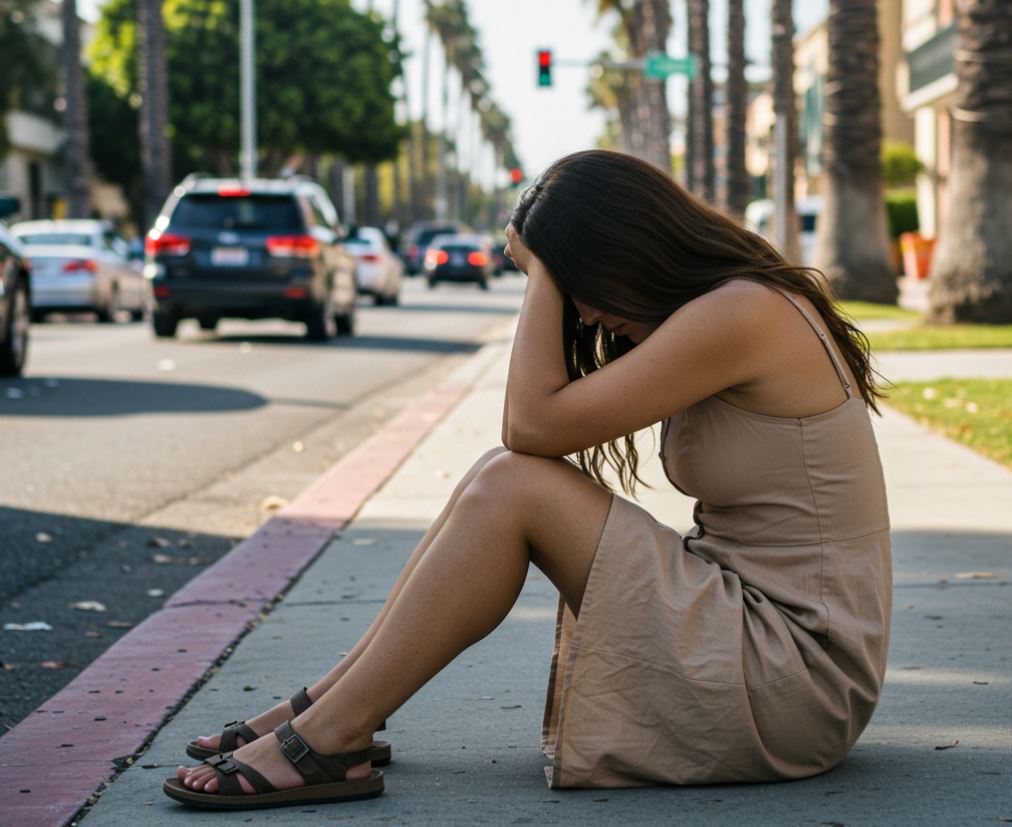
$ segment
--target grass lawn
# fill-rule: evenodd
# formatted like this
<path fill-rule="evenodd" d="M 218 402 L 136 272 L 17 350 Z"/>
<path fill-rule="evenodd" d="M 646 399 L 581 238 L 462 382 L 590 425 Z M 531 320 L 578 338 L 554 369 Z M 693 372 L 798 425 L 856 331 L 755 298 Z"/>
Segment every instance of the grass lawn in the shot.
<path fill-rule="evenodd" d="M 920 318 L 921 314 L 917 311 L 892 305 L 855 301 L 844 301 L 838 303 L 839 308 L 852 318 L 858 320 L 909 320 L 912 324 Z"/>
<path fill-rule="evenodd" d="M 1012 348 L 1012 325 L 967 325 L 916 326 L 895 330 L 869 333 L 868 337 L 873 350 L 922 350 L 971 348 Z"/>
<path fill-rule="evenodd" d="M 970 379 L 962 380 L 946 379 L 927 382 L 901 382 L 888 392 L 888 404 L 910 415 L 923 425 L 954 439 L 1012 469 L 1012 379 Z"/>

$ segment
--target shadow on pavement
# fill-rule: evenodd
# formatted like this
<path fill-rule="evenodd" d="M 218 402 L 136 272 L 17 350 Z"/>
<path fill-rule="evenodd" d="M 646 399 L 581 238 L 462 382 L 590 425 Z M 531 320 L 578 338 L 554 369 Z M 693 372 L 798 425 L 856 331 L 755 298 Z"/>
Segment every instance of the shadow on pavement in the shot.
<path fill-rule="evenodd" d="M 183 383 L 174 383 L 58 377 L 31 378 L 0 382 L 0 416 L 43 416 L 96 417 L 154 413 L 200 413 L 257 409 L 269 403 L 269 399 L 245 389 Z"/>
<path fill-rule="evenodd" d="M 173 593 L 232 549 L 236 541 L 229 537 L 82 518 L 47 512 L 0 507 L 0 557 L 4 565 L 4 576 L 0 581 L 0 624 L 42 621 L 53 627 L 51 631 L 0 631 L 0 661 L 0 724 L 14 725 L 72 680 L 84 668 L 133 627 L 158 610 Z M 105 610 L 74 608 L 72 604 L 84 601 L 98 602 Z M 60 664 L 57 668 L 42 667 L 43 663 Z"/>

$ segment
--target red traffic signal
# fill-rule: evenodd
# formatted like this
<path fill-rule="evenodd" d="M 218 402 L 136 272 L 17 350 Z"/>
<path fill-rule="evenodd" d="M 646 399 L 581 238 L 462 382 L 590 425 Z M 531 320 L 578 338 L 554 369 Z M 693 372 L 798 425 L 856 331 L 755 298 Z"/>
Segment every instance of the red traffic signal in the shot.
<path fill-rule="evenodd" d="M 515 167 L 510 169 L 510 176 L 511 184 L 515 186 L 519 185 L 523 180 L 523 173 L 521 169 Z"/>
<path fill-rule="evenodd" d="M 553 59 L 552 50 L 548 49 L 539 49 L 537 53 L 538 79 L 538 85 L 542 87 L 548 87 L 552 85 L 552 67 Z"/>

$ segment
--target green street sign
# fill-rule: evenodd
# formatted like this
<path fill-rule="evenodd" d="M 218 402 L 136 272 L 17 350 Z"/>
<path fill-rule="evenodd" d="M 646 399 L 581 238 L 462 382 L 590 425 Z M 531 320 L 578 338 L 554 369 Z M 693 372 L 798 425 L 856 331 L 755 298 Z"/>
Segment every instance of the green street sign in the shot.
<path fill-rule="evenodd" d="M 646 56 L 644 66 L 644 73 L 646 77 L 662 79 L 674 74 L 684 75 L 690 79 L 694 78 L 697 72 L 697 62 L 695 56 L 690 56 L 683 58 L 677 58 L 661 53 L 651 53 Z"/>

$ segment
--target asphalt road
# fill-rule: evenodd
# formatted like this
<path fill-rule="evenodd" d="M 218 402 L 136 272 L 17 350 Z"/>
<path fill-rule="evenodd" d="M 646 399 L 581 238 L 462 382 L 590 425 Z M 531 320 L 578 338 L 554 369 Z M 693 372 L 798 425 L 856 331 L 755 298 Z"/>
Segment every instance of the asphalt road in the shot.
<path fill-rule="evenodd" d="M 201 332 L 192 321 L 182 325 L 177 340 L 154 340 L 146 324 L 97 325 L 84 316 L 33 326 L 27 376 L 0 384 L 0 624 L 46 622 L 52 631 L 0 631 L 0 720 L 8 729 L 57 691 L 134 624 L 159 608 L 170 594 L 226 552 L 357 443 L 436 383 L 467 355 L 502 332 L 520 304 L 523 283 L 516 276 L 499 279 L 489 293 L 448 285 L 428 292 L 417 279 L 406 281 L 400 308 L 360 305 L 357 336 L 320 345 L 303 341 L 301 324 L 223 321 L 215 335 Z"/>

